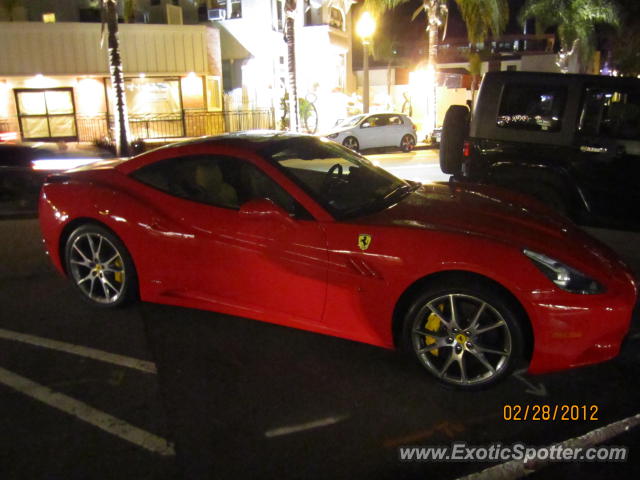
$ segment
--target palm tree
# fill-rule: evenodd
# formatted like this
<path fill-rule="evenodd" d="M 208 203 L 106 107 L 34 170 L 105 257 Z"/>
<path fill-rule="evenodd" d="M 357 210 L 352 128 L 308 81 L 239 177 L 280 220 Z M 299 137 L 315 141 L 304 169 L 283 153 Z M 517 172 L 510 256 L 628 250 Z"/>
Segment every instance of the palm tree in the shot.
<path fill-rule="evenodd" d="M 617 28 L 620 24 L 620 17 L 617 6 L 608 0 L 527 0 L 519 14 L 521 24 L 532 17 L 535 21 L 537 30 L 543 31 L 551 27 L 557 27 L 557 33 L 560 43 L 560 50 L 558 54 L 558 65 L 564 73 L 569 71 L 568 60 L 578 51 L 577 58 L 578 72 L 584 72 L 595 51 L 596 25 L 608 25 Z"/>
<path fill-rule="evenodd" d="M 118 21 L 117 0 L 101 0 L 103 11 L 103 27 L 106 22 L 108 35 L 108 46 L 111 81 L 115 96 L 116 110 L 115 133 L 116 152 L 118 156 L 129 156 L 129 148 L 128 133 L 129 129 L 125 95 L 124 80 L 121 56 L 119 51 L 118 28 Z"/>
<path fill-rule="evenodd" d="M 426 29 L 428 36 L 428 64 L 434 71 L 437 64 L 438 36 L 439 28 L 443 25 L 448 13 L 447 0 L 423 0 L 422 5 L 413 13 L 412 21 L 424 10 L 427 22 Z M 364 8 L 373 14 L 378 16 L 383 12 L 394 8 L 409 1 L 410 0 L 365 0 Z M 436 119 L 435 110 L 436 101 L 435 94 L 435 84 L 432 90 L 427 93 L 431 106 L 432 114 L 428 117 L 426 126 L 424 125 L 427 136 L 430 136 L 435 128 L 435 123 Z"/>
<path fill-rule="evenodd" d="M 423 0 L 422 5 L 413 13 L 412 21 L 424 10 L 427 22 L 426 30 L 428 34 L 428 63 L 434 67 L 437 63 L 438 31 L 443 24 L 448 14 L 447 0 Z M 379 15 L 385 11 L 393 9 L 402 4 L 406 3 L 411 0 L 365 0 L 364 8 L 375 15 Z"/>
<path fill-rule="evenodd" d="M 299 121 L 298 104 L 296 66 L 295 51 L 295 19 L 297 8 L 297 4 L 296 0 L 286 0 L 284 8 L 286 17 L 285 30 L 285 39 L 287 44 L 288 56 L 289 98 L 289 127 L 291 131 L 298 132 Z"/>
<path fill-rule="evenodd" d="M 474 97 L 481 66 L 481 60 L 477 48 L 477 44 L 482 43 L 490 36 L 497 37 L 503 33 L 509 18 L 509 10 L 507 0 L 455 0 L 457 4 L 466 27 L 468 39 L 471 45 L 470 58 L 469 57 L 470 69 L 473 78 L 471 90 L 472 90 L 472 102 Z"/>

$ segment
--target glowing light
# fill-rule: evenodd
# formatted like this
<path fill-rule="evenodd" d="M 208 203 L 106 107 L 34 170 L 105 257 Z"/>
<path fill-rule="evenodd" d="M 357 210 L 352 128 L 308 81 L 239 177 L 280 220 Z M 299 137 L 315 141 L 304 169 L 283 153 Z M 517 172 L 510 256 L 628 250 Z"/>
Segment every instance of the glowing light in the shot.
<path fill-rule="evenodd" d="M 33 170 L 58 171 L 68 170 L 100 161 L 96 158 L 71 158 L 57 159 L 53 158 L 51 159 L 39 159 L 31 161 Z"/>
<path fill-rule="evenodd" d="M 146 76 L 146 74 L 144 73 L 140 73 L 139 76 L 139 78 L 144 79 Z"/>
<path fill-rule="evenodd" d="M 12 104 L 11 99 L 12 95 L 11 88 L 12 87 L 10 83 L 6 81 L 0 81 L 0 117 L 7 117 L 11 116 L 11 110 L 10 105 Z"/>
<path fill-rule="evenodd" d="M 55 13 L 54 13 L 48 12 L 50 13 L 43 13 L 42 15 L 42 19 L 44 23 L 55 23 L 56 21 L 56 17 Z"/>
<path fill-rule="evenodd" d="M 370 39 L 375 31 L 376 27 L 376 23 L 374 19 L 368 11 L 363 12 L 358 21 L 356 27 L 356 32 L 359 37 L 364 40 Z"/>
<path fill-rule="evenodd" d="M 183 95 L 192 96 L 202 96 L 203 85 L 201 78 L 197 76 L 194 72 L 190 72 L 187 76 L 182 79 L 182 87 Z"/>
<path fill-rule="evenodd" d="M 18 133 L 16 132 L 4 132 L 0 133 L 0 142 L 12 142 L 17 140 L 18 138 Z"/>
<path fill-rule="evenodd" d="M 33 78 L 27 79 L 24 83 L 27 88 L 50 88 L 54 87 L 59 86 L 59 82 L 57 80 L 47 77 L 40 73 L 39 73 L 32 77 Z"/>
<path fill-rule="evenodd" d="M 436 78 L 435 69 L 432 65 L 428 65 L 424 68 L 419 68 L 409 74 L 409 86 L 411 94 L 412 103 L 414 107 L 412 116 L 418 125 L 418 130 L 421 135 L 428 135 L 434 130 L 436 121 Z"/>
<path fill-rule="evenodd" d="M 89 115 L 94 115 L 99 113 L 103 113 L 106 109 L 104 98 L 104 86 L 102 82 L 96 79 L 90 78 L 82 78 L 77 82 L 76 93 L 77 101 L 76 105 L 78 113 Z"/>

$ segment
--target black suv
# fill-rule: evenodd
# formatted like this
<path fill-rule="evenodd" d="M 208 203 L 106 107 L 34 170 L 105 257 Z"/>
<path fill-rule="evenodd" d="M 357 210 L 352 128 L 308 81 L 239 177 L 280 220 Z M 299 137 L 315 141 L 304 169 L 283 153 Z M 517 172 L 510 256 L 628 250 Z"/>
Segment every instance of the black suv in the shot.
<path fill-rule="evenodd" d="M 582 225 L 640 231 L 640 79 L 584 75 L 554 74 L 534 72 L 490 72 L 484 77 L 472 116 L 466 106 L 456 105 L 449 108 L 444 120 L 439 161 L 443 172 L 468 181 L 494 184 L 534 196 Z"/>

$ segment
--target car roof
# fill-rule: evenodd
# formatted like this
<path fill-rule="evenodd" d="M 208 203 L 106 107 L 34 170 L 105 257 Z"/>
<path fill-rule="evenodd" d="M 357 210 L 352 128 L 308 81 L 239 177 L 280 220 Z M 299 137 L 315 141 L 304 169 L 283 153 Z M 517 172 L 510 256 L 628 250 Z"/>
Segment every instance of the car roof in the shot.
<path fill-rule="evenodd" d="M 567 74 L 551 72 L 515 71 L 495 71 L 485 73 L 485 79 L 500 78 L 498 79 L 528 80 L 541 82 L 546 79 L 561 80 L 568 83 L 577 81 L 580 82 L 592 82 L 594 81 L 608 83 L 620 83 L 640 85 L 640 80 L 635 77 L 617 77 L 600 75 L 584 74 Z"/>
<path fill-rule="evenodd" d="M 247 149 L 254 151 L 262 150 L 266 144 L 271 142 L 290 138 L 305 137 L 313 137 L 313 135 L 304 134 L 280 131 L 264 130 L 253 130 L 251 131 L 245 131 L 209 136 L 200 137 L 174 143 L 157 149 L 168 149 L 179 148 L 184 146 L 206 144 L 223 145 Z"/>

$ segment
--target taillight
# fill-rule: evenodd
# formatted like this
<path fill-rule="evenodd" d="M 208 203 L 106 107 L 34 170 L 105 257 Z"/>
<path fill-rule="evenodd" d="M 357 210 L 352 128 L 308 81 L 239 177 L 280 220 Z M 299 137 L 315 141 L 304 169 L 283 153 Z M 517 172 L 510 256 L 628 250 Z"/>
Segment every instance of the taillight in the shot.
<path fill-rule="evenodd" d="M 463 156 L 466 157 L 470 157 L 471 151 L 471 147 L 470 142 L 466 141 L 464 141 L 463 148 Z"/>

